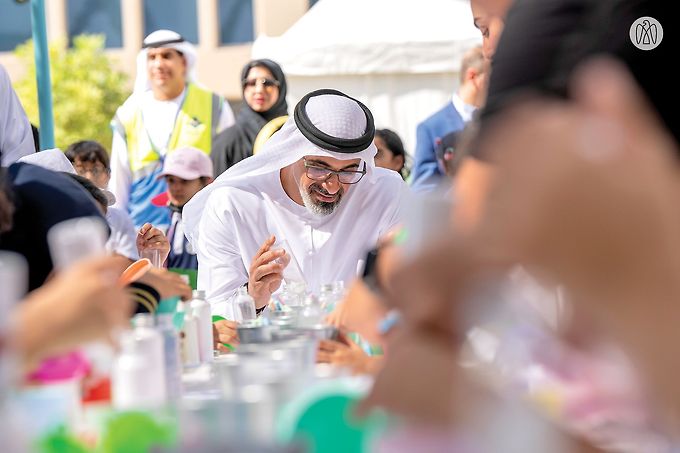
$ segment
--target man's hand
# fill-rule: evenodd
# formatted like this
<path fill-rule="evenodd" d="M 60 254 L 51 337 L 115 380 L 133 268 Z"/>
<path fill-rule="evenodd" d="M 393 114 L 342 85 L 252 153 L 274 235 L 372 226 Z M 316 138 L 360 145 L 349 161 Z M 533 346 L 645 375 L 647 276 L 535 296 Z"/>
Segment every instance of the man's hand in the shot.
<path fill-rule="evenodd" d="M 341 303 L 337 304 L 331 313 L 326 318 L 327 323 L 345 331 L 356 332 L 369 342 L 379 344 L 383 342 L 383 339 L 378 331 L 378 324 L 384 318 L 388 311 L 380 299 L 365 284 L 362 279 L 356 279 L 351 285 L 347 294 Z"/>
<path fill-rule="evenodd" d="M 29 294 L 23 303 L 17 306 L 15 324 L 17 328 L 16 335 L 17 347 L 26 361 L 36 361 L 51 354 L 60 353 L 85 342 L 96 340 L 108 340 L 113 342 L 113 333 L 117 328 L 129 325 L 129 319 L 132 309 L 132 302 L 124 290 L 118 286 L 117 279 L 127 263 L 123 258 L 106 257 L 83 261 L 59 273 L 49 282 Z"/>
<path fill-rule="evenodd" d="M 213 323 L 213 335 L 214 347 L 221 352 L 231 352 L 231 350 L 223 344 L 228 344 L 232 346 L 235 346 L 239 344 L 239 340 L 237 332 L 237 324 L 235 321 L 221 320 Z"/>
<path fill-rule="evenodd" d="M 248 291 L 250 295 L 254 299 L 256 308 L 260 308 L 264 306 L 269 302 L 272 293 L 276 291 L 280 286 L 283 279 L 283 270 L 290 261 L 290 258 L 283 249 L 269 250 L 276 240 L 275 236 L 271 235 L 262 245 L 254 257 L 249 270 Z"/>
<path fill-rule="evenodd" d="M 353 341 L 341 333 L 337 341 L 331 340 L 321 340 L 319 344 L 319 349 L 317 355 L 317 363 L 327 363 L 349 368 L 353 374 L 364 374 L 373 373 L 376 367 L 374 362 L 381 359 L 370 357 Z"/>
<path fill-rule="evenodd" d="M 145 223 L 139 230 L 136 241 L 136 246 L 141 257 L 144 251 L 155 249 L 160 250 L 160 259 L 161 265 L 166 261 L 170 251 L 170 245 L 168 239 L 162 231 L 149 223 Z"/>

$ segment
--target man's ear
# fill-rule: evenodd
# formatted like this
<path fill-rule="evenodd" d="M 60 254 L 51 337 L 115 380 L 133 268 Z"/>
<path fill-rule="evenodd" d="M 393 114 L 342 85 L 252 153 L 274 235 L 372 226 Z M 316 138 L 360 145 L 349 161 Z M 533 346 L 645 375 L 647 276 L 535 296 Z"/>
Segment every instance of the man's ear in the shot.
<path fill-rule="evenodd" d="M 479 72 L 475 69 L 471 67 L 466 70 L 465 79 L 465 81 L 472 81 L 479 76 Z"/>

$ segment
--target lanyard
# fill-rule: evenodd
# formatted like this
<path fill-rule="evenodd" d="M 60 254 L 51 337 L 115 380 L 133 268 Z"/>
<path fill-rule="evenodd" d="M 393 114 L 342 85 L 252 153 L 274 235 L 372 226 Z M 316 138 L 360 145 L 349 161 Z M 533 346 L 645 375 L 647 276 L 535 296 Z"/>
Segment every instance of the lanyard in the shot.
<path fill-rule="evenodd" d="M 173 121 L 173 126 L 170 131 L 166 140 L 164 148 L 167 151 L 168 146 L 173 133 L 176 127 L 177 121 L 182 108 L 187 96 L 187 91 L 186 86 L 183 92 L 184 95 L 179 105 Z M 142 109 L 142 126 L 147 136 L 150 145 L 153 152 L 156 153 L 162 164 L 164 161 L 165 153 L 161 153 L 161 149 L 156 146 L 153 141 L 146 126 L 146 122 L 144 119 L 144 114 Z"/>

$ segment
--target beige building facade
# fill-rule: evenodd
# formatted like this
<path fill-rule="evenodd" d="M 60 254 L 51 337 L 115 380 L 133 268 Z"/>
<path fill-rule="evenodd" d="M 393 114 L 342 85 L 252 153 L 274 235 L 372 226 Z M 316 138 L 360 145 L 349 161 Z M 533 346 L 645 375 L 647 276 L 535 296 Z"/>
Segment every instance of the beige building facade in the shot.
<path fill-rule="evenodd" d="M 219 0 L 196 0 L 197 33 L 198 43 L 197 71 L 200 82 L 236 103 L 241 100 L 240 71 L 243 65 L 250 59 L 252 43 L 229 45 L 220 44 Z M 120 0 L 122 47 L 105 50 L 114 60 L 117 66 L 129 74 L 130 88 L 134 80 L 136 69 L 136 57 L 144 37 L 144 7 L 143 0 Z M 310 0 L 251 0 L 252 4 L 253 33 L 255 37 L 259 35 L 278 36 L 284 32 L 308 10 L 311 4 Z M 67 43 L 69 26 L 67 9 L 69 5 L 67 0 L 46 0 L 46 17 L 49 41 L 62 39 Z M 0 62 L 8 71 L 13 81 L 23 76 L 24 67 L 11 52 L 0 52 Z"/>

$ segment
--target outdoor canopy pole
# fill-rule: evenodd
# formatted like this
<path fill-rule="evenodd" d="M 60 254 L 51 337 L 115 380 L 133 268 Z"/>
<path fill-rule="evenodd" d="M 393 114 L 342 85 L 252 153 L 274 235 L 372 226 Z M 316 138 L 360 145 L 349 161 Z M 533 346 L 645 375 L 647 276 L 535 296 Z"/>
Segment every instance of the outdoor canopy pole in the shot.
<path fill-rule="evenodd" d="M 38 96 L 40 129 L 40 141 L 41 149 L 51 149 L 55 147 L 54 142 L 54 130 L 49 55 L 47 39 L 44 0 L 31 0 L 31 16 L 32 32 L 34 48 Z"/>

